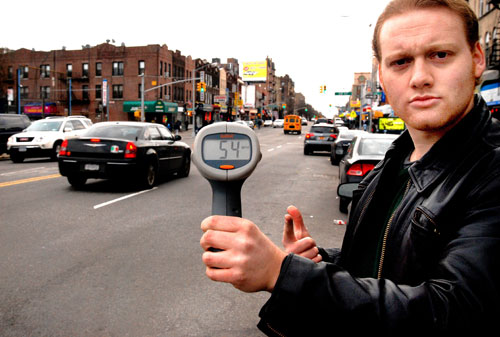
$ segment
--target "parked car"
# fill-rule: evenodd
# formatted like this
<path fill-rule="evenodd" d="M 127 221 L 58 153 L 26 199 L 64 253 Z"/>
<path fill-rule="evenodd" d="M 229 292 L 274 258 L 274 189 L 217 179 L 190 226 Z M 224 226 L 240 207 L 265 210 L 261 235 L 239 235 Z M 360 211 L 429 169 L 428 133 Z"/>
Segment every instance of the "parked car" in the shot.
<path fill-rule="evenodd" d="M 316 119 L 314 123 L 317 124 L 324 123 L 329 124 L 330 122 L 331 121 L 327 118 L 319 118 L 317 119 Z"/>
<path fill-rule="evenodd" d="M 284 134 L 293 133 L 291 132 L 301 134 L 302 127 L 301 123 L 301 119 L 300 116 L 296 115 L 286 115 L 284 119 Z"/>
<path fill-rule="evenodd" d="M 339 132 L 337 127 L 331 124 L 322 123 L 312 125 L 309 131 L 305 136 L 304 141 L 304 154 L 307 155 L 311 154 L 316 151 L 331 151 L 331 147 L 332 143 L 336 140 Z"/>
<path fill-rule="evenodd" d="M 0 155 L 7 152 L 7 144 L 8 138 L 13 135 L 21 132 L 28 127 L 31 123 L 30 119 L 26 115 L 22 114 L 0 114 Z"/>
<path fill-rule="evenodd" d="M 68 117 L 49 117 L 35 121 L 23 132 L 14 135 L 9 138 L 7 144 L 7 150 L 12 161 L 16 163 L 20 163 L 26 158 L 49 157 L 56 161 L 62 142 L 66 139 L 75 138 L 79 136 L 89 128 L 92 124 L 91 120 L 83 116 L 72 116 Z"/>
<path fill-rule="evenodd" d="M 102 122 L 94 125 L 83 135 L 77 139 L 67 139 L 62 143 L 58 160 L 60 174 L 67 177 L 69 183 L 76 188 L 82 187 L 89 178 L 106 179 L 122 179 L 129 182 L 135 182 L 147 188 L 152 188 L 157 182 L 159 175 L 175 173 L 181 177 L 187 177 L 190 171 L 191 157 L 191 148 L 181 140 L 181 136 L 175 136 L 162 124 L 139 122 Z"/>
<path fill-rule="evenodd" d="M 338 127 L 339 133 L 337 138 L 331 145 L 330 157 L 330 161 L 332 165 L 337 165 L 346 153 L 349 146 L 354 136 L 360 133 L 367 133 L 363 130 L 351 130 L 344 127 Z"/>
<path fill-rule="evenodd" d="M 306 118 L 304 117 L 302 117 L 301 120 L 301 124 L 304 125 L 308 125 L 308 122 Z"/>
<path fill-rule="evenodd" d="M 359 183 L 367 173 L 371 171 L 384 157 L 386 152 L 392 143 L 399 135 L 386 134 L 360 133 L 353 138 L 345 156 L 339 161 L 339 184 L 350 183 Z M 344 213 L 347 213 L 350 198 L 339 196 L 339 210 Z"/>
<path fill-rule="evenodd" d="M 273 125 L 273 124 L 272 120 L 268 119 L 269 120 L 265 120 L 263 124 L 265 126 L 263 127 L 268 127 Z"/>
<path fill-rule="evenodd" d="M 278 128 L 276 127 L 283 128 L 284 126 L 284 119 L 277 119 L 273 121 L 273 128 Z"/>
<path fill-rule="evenodd" d="M 246 121 L 238 120 L 233 122 L 236 123 L 247 126 L 248 128 L 249 126 L 249 125 Z"/>

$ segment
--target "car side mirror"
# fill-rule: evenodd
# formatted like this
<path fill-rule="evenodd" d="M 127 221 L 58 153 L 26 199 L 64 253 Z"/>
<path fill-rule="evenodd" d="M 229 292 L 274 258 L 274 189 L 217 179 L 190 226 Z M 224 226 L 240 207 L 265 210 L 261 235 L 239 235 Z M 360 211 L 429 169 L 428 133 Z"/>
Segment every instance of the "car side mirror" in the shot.
<path fill-rule="evenodd" d="M 352 199 L 354 190 L 356 190 L 358 187 L 358 183 L 343 183 L 338 186 L 337 191 L 338 196 L 346 198 Z"/>
<path fill-rule="evenodd" d="M 179 135 L 175 135 L 174 138 L 175 141 L 179 141 L 183 138 Z"/>

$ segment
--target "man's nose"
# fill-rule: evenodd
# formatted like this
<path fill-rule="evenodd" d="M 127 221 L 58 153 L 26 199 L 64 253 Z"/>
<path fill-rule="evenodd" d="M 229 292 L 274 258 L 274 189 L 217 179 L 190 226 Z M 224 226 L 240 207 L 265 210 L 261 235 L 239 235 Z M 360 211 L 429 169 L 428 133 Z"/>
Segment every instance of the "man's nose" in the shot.
<path fill-rule="evenodd" d="M 415 59 L 412 69 L 411 79 L 410 80 L 410 84 L 412 88 L 420 88 L 429 87 L 433 85 L 433 75 L 431 67 L 424 59 Z"/>

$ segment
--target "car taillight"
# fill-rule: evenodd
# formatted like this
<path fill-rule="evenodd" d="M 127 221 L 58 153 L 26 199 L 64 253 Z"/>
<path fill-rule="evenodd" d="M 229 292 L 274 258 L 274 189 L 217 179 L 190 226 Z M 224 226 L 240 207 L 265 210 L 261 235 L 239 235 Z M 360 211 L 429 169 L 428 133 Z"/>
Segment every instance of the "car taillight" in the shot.
<path fill-rule="evenodd" d="M 101 141 L 101 140 L 96 138 L 92 138 L 91 140 L 90 138 L 90 141 L 96 143 Z"/>
<path fill-rule="evenodd" d="M 70 152 L 67 152 L 68 140 L 64 140 L 61 145 L 59 153 L 60 156 L 65 156 L 70 155 Z"/>
<path fill-rule="evenodd" d="M 128 142 L 125 149 L 125 158 L 129 158 L 128 159 L 132 158 L 136 158 L 137 154 L 137 148 L 135 144 L 131 142 Z"/>
<path fill-rule="evenodd" d="M 362 163 L 356 163 L 351 166 L 347 172 L 347 175 L 356 176 L 363 176 L 374 168 L 374 164 Z"/>
<path fill-rule="evenodd" d="M 307 133 L 305 137 L 307 139 L 309 139 L 313 137 L 315 135 L 312 133 Z"/>
<path fill-rule="evenodd" d="M 336 138 L 337 140 L 337 135 L 335 134 L 330 134 L 330 138 L 335 140 Z"/>

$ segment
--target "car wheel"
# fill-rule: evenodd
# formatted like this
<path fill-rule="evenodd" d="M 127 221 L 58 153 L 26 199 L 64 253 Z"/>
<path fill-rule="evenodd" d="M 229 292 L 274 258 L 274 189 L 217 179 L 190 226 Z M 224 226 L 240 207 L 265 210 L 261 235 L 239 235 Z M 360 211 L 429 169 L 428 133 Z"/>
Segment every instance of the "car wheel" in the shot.
<path fill-rule="evenodd" d="M 311 153 L 310 149 L 306 146 L 304 148 L 304 155 L 309 155 Z"/>
<path fill-rule="evenodd" d="M 17 154 L 10 154 L 10 159 L 15 163 L 22 163 L 24 160 L 25 159 L 24 156 L 16 153 Z"/>
<path fill-rule="evenodd" d="M 73 187 L 77 189 L 82 188 L 85 184 L 87 180 L 87 178 L 79 176 L 73 175 L 69 175 L 71 176 L 67 176 L 68 181 Z"/>
<path fill-rule="evenodd" d="M 53 151 L 51 157 L 52 160 L 57 160 L 60 150 L 62 142 L 58 141 L 54 143 L 53 147 Z"/>
<path fill-rule="evenodd" d="M 191 159 L 189 154 L 187 154 L 184 159 L 183 164 L 179 171 L 178 172 L 178 176 L 181 177 L 185 177 L 189 176 L 190 170 Z"/>
<path fill-rule="evenodd" d="M 144 171 L 143 175 L 140 179 L 142 180 L 141 183 L 142 186 L 149 189 L 155 186 L 157 179 L 158 172 L 157 165 L 152 161 L 154 160 L 150 160 L 147 164 Z"/>
<path fill-rule="evenodd" d="M 348 213 L 348 208 L 350 201 L 349 199 L 341 198 L 339 200 L 339 211 L 346 214 Z"/>

